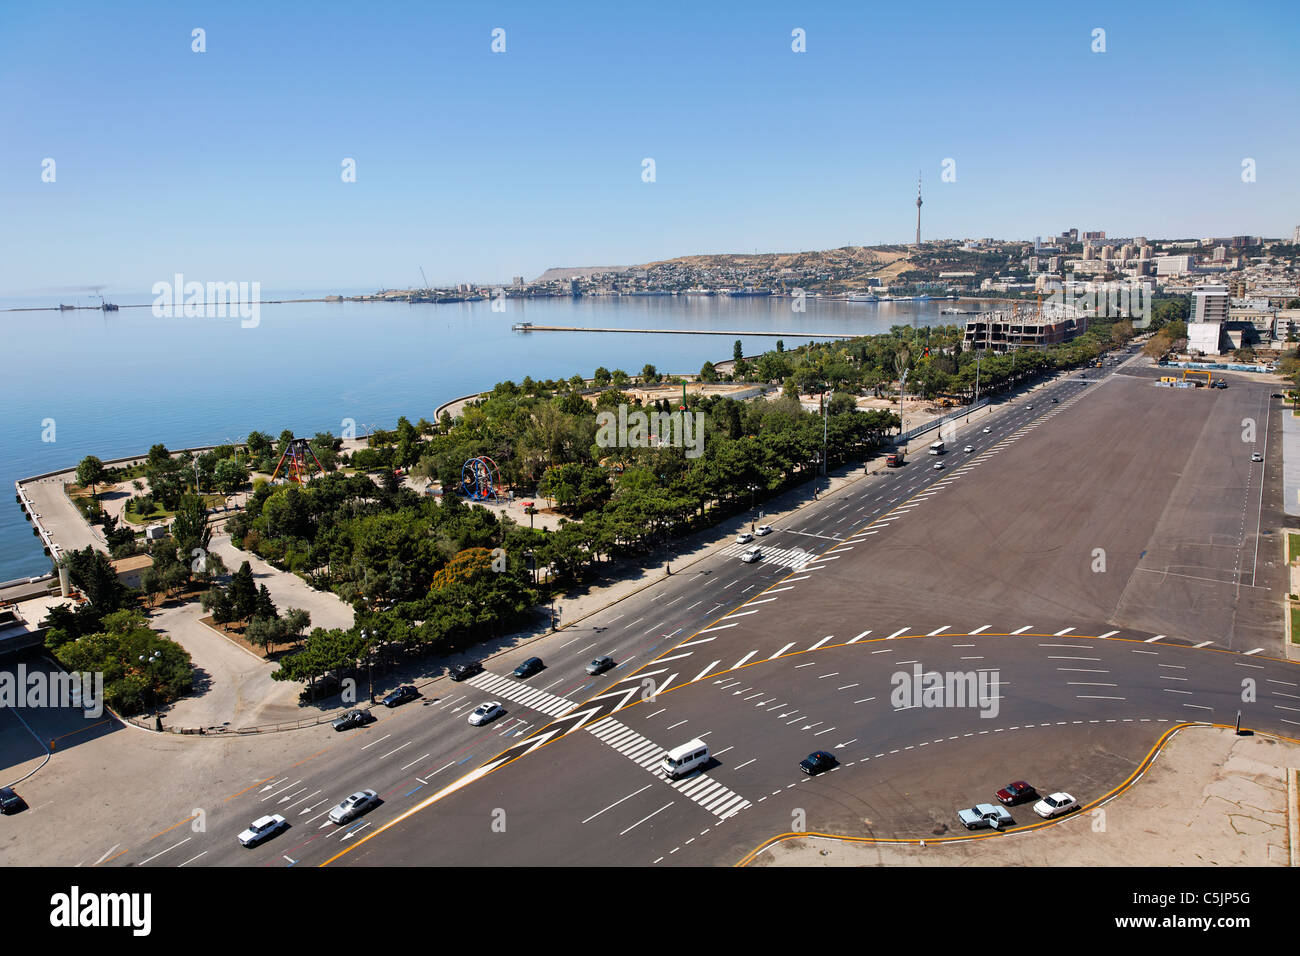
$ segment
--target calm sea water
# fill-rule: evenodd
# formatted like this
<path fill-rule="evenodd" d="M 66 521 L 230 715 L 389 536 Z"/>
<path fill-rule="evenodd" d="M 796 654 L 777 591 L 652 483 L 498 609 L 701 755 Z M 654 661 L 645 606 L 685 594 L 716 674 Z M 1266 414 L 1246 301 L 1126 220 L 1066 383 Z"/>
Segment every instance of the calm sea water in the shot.
<path fill-rule="evenodd" d="M 392 427 L 399 416 L 432 418 L 438 404 L 509 379 L 590 376 L 598 365 L 635 374 L 648 362 L 662 372 L 696 372 L 706 360 L 730 359 L 734 337 L 741 337 L 746 356 L 776 347 L 769 337 L 511 332 L 512 323 L 611 327 L 782 331 L 787 349 L 807 341 L 799 332 L 878 333 L 894 325 L 936 325 L 961 320 L 938 312 L 944 301 L 889 304 L 844 303 L 808 299 L 806 313 L 793 313 L 789 298 L 652 297 L 508 300 L 505 313 L 492 312 L 487 302 L 447 304 L 309 303 L 262 306 L 258 327 L 242 329 L 238 318 L 156 318 L 149 308 L 128 308 L 131 303 L 149 304 L 151 297 L 119 295 L 119 312 L 79 311 L 0 312 L 7 357 L 0 392 L 6 412 L 0 432 L 0 476 L 8 490 L 18 478 L 72 466 L 88 453 L 107 459 L 142 453 L 157 441 L 175 449 L 244 438 L 251 430 L 339 433 L 343 419 L 353 418 L 362 432 L 367 426 Z M 0 511 L 0 581 L 46 572 L 49 563 L 12 497 Z M 0 300 L 0 309 L 57 304 L 57 298 Z M 320 293 L 288 291 L 262 294 L 264 298 L 298 298 Z M 54 420 L 55 442 L 41 440 L 45 419 Z"/>

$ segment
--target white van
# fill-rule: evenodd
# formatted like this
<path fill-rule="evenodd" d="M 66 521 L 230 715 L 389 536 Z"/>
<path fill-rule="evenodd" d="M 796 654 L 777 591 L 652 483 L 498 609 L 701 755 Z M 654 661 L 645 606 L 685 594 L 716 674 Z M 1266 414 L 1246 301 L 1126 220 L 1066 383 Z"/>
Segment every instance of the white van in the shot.
<path fill-rule="evenodd" d="M 675 779 L 686 775 L 707 763 L 710 758 L 709 749 L 701 739 L 695 739 L 667 751 L 660 765 L 660 769 L 670 778 Z"/>

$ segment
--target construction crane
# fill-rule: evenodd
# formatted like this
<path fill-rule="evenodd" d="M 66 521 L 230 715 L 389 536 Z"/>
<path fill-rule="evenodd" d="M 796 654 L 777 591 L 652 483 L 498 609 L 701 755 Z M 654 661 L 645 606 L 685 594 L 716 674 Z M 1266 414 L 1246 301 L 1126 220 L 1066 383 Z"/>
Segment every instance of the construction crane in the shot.
<path fill-rule="evenodd" d="M 421 265 L 420 269 L 424 285 L 422 288 L 425 291 L 429 291 L 430 287 Z"/>

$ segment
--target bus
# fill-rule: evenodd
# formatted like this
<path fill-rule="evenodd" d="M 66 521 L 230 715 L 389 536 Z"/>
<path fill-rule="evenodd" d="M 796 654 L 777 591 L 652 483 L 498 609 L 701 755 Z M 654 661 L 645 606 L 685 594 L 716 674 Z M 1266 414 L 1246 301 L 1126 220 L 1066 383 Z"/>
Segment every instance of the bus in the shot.
<path fill-rule="evenodd" d="M 936 441 L 931 443 L 928 450 L 930 455 L 943 455 L 945 452 L 945 443 L 942 441 Z"/>

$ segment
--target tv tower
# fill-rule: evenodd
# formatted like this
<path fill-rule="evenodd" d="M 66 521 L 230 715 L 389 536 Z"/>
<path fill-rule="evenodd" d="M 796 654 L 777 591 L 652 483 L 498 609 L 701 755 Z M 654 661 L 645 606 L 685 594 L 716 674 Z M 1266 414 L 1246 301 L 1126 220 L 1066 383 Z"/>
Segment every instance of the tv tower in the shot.
<path fill-rule="evenodd" d="M 921 174 L 918 170 L 918 193 L 916 201 L 917 211 L 916 244 L 919 248 L 921 242 L 920 226 L 922 201 L 921 192 Z"/>

